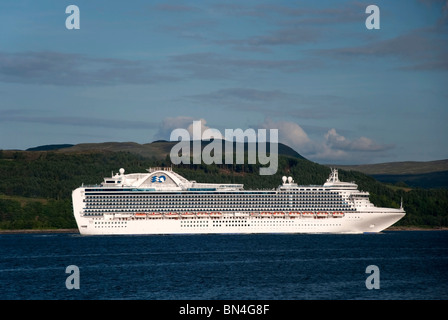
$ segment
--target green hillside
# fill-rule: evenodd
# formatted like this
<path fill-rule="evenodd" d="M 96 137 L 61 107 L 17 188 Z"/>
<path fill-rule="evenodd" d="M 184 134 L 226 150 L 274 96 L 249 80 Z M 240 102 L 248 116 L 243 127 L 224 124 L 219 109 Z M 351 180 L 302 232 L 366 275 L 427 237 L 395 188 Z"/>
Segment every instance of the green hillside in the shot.
<path fill-rule="evenodd" d="M 125 168 L 127 173 L 136 172 L 144 172 L 150 166 L 170 166 L 169 157 L 148 157 L 141 154 L 121 151 L 117 152 L 105 149 L 98 151 L 92 150 L 61 152 L 69 148 L 56 151 L 14 151 L 0 150 L 0 229 L 21 229 L 76 228 L 71 206 L 71 191 L 83 184 L 99 184 L 103 178 L 117 172 L 119 168 Z M 328 167 L 314 163 L 303 158 L 284 155 L 280 155 L 278 172 L 271 176 L 259 176 L 259 164 L 249 165 L 185 165 L 173 166 L 173 170 L 190 179 L 202 182 L 222 182 L 243 183 L 245 188 L 266 189 L 276 188 L 280 184 L 282 175 L 292 176 L 297 183 L 318 185 L 324 183 L 330 171 Z M 398 207 L 402 197 L 407 214 L 397 225 L 435 227 L 448 226 L 448 189 L 434 190 L 391 188 L 360 172 L 340 170 L 340 179 L 347 181 L 356 181 L 361 189 L 370 192 L 372 201 L 376 206 Z"/>
<path fill-rule="evenodd" d="M 97 152 L 126 152 L 144 157 L 144 158 L 164 160 L 169 155 L 171 150 L 178 142 L 174 141 L 169 141 L 160 140 L 145 144 L 140 144 L 133 142 L 113 142 L 80 144 L 58 150 L 59 153 L 69 154 L 72 153 Z M 300 154 L 288 146 L 281 143 L 277 143 L 278 154 L 298 158 L 304 159 Z M 233 142 L 231 151 L 236 152 L 237 145 L 240 145 L 240 143 Z M 222 145 L 222 150 L 225 150 L 224 140 L 218 140 L 216 141 Z M 201 141 L 201 151 L 209 142 L 205 141 Z M 249 145 L 246 142 L 243 147 L 246 152 Z M 266 151 L 270 153 L 270 144 L 267 144 Z M 190 142 L 190 150 L 193 151 L 193 142 Z M 45 146 L 38 148 L 43 150 Z M 255 144 L 255 148 L 257 148 L 257 144 Z"/>
<path fill-rule="evenodd" d="M 371 175 L 409 175 L 430 173 L 437 172 L 448 171 L 448 159 L 443 160 L 429 161 L 417 161 L 395 162 L 373 164 L 355 165 L 337 165 L 337 167 L 347 170 L 353 170 L 365 173 Z"/>
<path fill-rule="evenodd" d="M 361 172 L 371 176 L 377 180 L 389 184 L 407 186 L 415 188 L 423 188 L 427 189 L 434 188 L 448 188 L 448 159 L 443 160 L 431 161 L 423 161 L 419 162 L 415 161 L 385 163 L 361 165 L 335 165 L 334 167 L 340 168 L 346 170 L 352 170 Z"/>

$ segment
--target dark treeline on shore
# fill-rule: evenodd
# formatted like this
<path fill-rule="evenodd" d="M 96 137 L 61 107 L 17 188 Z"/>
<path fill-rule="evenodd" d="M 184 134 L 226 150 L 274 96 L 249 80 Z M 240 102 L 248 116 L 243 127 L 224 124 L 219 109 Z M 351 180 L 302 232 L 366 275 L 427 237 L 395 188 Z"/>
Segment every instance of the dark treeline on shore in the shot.
<path fill-rule="evenodd" d="M 73 153 L 67 154 L 49 151 L 0 151 L 0 229 L 31 229 L 76 228 L 71 205 L 71 191 L 83 184 L 99 184 L 106 177 L 122 168 L 126 168 L 126 173 L 143 172 L 149 167 L 172 166 L 169 157 L 163 160 L 145 158 L 134 154 L 123 152 L 107 152 Z M 277 173 L 268 177 L 259 175 L 259 164 L 221 165 L 172 165 L 174 170 L 188 179 L 200 182 L 214 182 L 243 183 L 246 189 L 274 189 L 280 184 L 282 175 L 291 176 L 299 184 L 323 185 L 330 172 L 330 168 L 299 158 L 280 155 Z M 412 189 L 386 185 L 360 172 L 339 170 L 341 180 L 354 181 L 359 185 L 359 189 L 370 192 L 372 201 L 376 206 L 399 207 L 402 198 L 407 215 L 395 225 L 401 226 L 448 227 L 448 189 Z"/>

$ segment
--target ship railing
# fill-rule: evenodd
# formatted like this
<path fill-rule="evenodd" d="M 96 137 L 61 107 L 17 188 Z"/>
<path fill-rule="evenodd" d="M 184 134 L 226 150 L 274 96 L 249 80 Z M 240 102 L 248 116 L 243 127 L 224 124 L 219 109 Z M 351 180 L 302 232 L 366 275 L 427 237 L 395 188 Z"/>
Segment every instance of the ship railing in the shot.
<path fill-rule="evenodd" d="M 157 171 L 172 171 L 172 167 L 150 167 L 150 168 L 146 170 L 150 173 Z"/>

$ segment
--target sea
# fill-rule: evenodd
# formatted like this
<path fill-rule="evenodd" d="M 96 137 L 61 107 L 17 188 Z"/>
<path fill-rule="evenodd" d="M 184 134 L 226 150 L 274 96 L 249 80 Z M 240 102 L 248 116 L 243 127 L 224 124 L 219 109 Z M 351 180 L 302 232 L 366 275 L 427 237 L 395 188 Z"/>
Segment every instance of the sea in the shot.
<path fill-rule="evenodd" d="M 344 235 L 328 234 L 253 234 L 207 235 L 109 236 L 83 236 L 73 233 L 23 234 L 0 234 L 0 300 L 183 300 L 193 302 L 197 300 L 378 300 L 446 300 L 448 296 L 448 231 L 387 231 L 377 234 Z"/>

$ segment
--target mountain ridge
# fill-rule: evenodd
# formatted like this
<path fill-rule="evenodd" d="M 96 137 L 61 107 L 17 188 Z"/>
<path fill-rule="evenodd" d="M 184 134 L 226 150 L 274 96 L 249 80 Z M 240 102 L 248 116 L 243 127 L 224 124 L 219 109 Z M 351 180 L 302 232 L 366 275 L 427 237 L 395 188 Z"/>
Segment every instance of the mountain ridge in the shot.
<path fill-rule="evenodd" d="M 89 152 L 95 152 L 99 151 L 106 152 L 128 152 L 139 155 L 146 158 L 164 159 L 168 154 L 169 156 L 171 149 L 180 141 L 172 141 L 159 140 L 151 142 L 152 143 L 141 144 L 134 142 L 112 142 L 90 143 L 84 143 L 73 145 L 69 147 L 64 147 L 59 149 L 52 147 L 56 145 L 43 146 L 27 149 L 27 151 L 45 151 L 48 146 L 48 151 L 52 151 L 64 153 Z M 296 158 L 305 159 L 304 157 L 290 147 L 279 142 L 277 145 L 279 155 L 291 156 Z M 210 141 L 201 140 L 201 149 L 202 149 L 211 142 Z M 233 152 L 236 153 L 236 145 L 240 143 L 233 142 Z M 266 152 L 270 152 L 270 144 L 266 143 Z M 244 142 L 244 150 L 247 151 L 248 143 Z M 190 150 L 193 151 L 193 142 L 190 142 Z M 220 140 L 225 152 L 224 140 Z M 67 145 L 59 145 L 63 147 Z"/>
<path fill-rule="evenodd" d="M 407 161 L 389 162 L 373 164 L 349 165 L 326 165 L 329 166 L 346 170 L 353 170 L 361 172 L 366 174 L 373 175 L 388 175 L 421 174 L 445 171 L 448 171 L 448 159 L 441 159 L 443 160 L 423 161 Z"/>
<path fill-rule="evenodd" d="M 383 183 L 392 184 L 417 188 L 448 188 L 448 159 L 442 159 L 444 160 L 426 161 L 410 161 L 394 162 L 363 165 L 332 165 L 331 167 L 339 168 L 340 169 L 360 172 L 370 176 Z"/>

